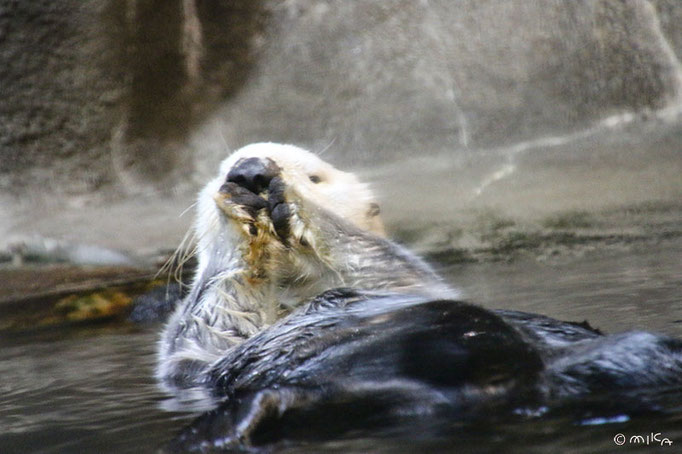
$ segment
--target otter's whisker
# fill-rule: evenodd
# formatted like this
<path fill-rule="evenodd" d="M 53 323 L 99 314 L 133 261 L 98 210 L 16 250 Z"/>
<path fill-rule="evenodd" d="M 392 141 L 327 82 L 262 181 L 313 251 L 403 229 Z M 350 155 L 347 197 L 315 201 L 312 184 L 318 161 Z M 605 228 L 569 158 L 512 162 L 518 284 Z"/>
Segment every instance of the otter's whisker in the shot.
<path fill-rule="evenodd" d="M 194 243 L 195 235 L 192 230 L 188 230 L 183 237 L 182 240 L 171 256 L 168 258 L 155 277 L 156 278 L 162 273 L 168 273 L 168 276 L 166 280 L 166 285 L 169 286 L 172 279 L 182 286 L 187 286 L 182 281 L 182 273 L 184 265 L 193 257 L 196 252 L 196 245 Z M 166 292 L 166 299 L 168 296 L 168 292 Z M 173 268 L 172 272 L 169 270 Z"/>
<path fill-rule="evenodd" d="M 198 201 L 196 201 L 191 204 L 184 210 L 182 211 L 178 217 L 183 217 L 183 216 L 197 205 Z"/>
<path fill-rule="evenodd" d="M 317 151 L 314 153 L 321 157 L 322 156 L 331 148 L 336 141 L 337 137 L 336 136 L 332 138 L 328 145 L 325 146 L 322 150 L 318 151 Z"/>
<path fill-rule="evenodd" d="M 185 234 L 179 245 L 156 274 L 154 278 L 158 278 L 162 273 L 168 273 L 167 282 L 167 286 L 170 285 L 171 277 L 177 282 L 182 285 L 184 285 L 181 281 L 181 276 L 183 265 L 195 254 L 196 248 L 194 245 L 191 249 L 189 246 L 193 241 L 195 236 L 194 232 L 190 228 Z M 170 270 L 173 266 L 175 268 L 171 274 Z"/>
<path fill-rule="evenodd" d="M 175 270 L 174 276 L 175 280 L 183 286 L 187 286 L 187 284 L 183 283 L 181 278 L 184 266 L 192 257 L 196 255 L 197 249 L 198 249 L 196 243 L 190 248 L 186 248 L 184 254 L 179 258 L 178 265 Z"/>

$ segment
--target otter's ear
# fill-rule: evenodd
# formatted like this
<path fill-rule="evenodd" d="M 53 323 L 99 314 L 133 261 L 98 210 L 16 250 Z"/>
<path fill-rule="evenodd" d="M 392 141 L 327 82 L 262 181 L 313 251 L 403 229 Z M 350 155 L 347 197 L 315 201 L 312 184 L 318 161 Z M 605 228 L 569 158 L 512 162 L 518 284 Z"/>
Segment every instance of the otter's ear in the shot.
<path fill-rule="evenodd" d="M 380 206 L 376 203 L 370 203 L 369 208 L 366 214 L 369 218 L 375 217 L 379 215 L 381 211 Z"/>

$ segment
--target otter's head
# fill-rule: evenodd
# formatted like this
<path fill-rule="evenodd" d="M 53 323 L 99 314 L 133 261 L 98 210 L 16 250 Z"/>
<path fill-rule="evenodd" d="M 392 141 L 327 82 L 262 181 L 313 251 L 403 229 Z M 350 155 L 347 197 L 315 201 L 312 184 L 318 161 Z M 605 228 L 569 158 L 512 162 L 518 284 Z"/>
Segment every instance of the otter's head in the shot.
<path fill-rule="evenodd" d="M 290 215 L 284 201 L 284 190 L 293 190 L 297 195 L 316 206 L 328 211 L 361 229 L 379 235 L 384 235 L 383 224 L 379 215 L 379 206 L 368 186 L 360 181 L 351 173 L 340 171 L 310 152 L 294 146 L 271 143 L 257 143 L 240 148 L 221 163 L 218 177 L 209 183 L 200 194 L 196 230 L 199 239 L 200 265 L 202 261 L 201 254 L 211 250 L 216 243 L 226 245 L 231 242 L 230 234 L 255 235 L 261 230 L 276 234 L 281 220 Z"/>
<path fill-rule="evenodd" d="M 383 224 L 379 215 L 379 206 L 368 186 L 360 182 L 354 174 L 338 170 L 309 151 L 290 145 L 270 143 L 258 143 L 243 147 L 224 160 L 220 167 L 220 174 L 229 182 L 234 182 L 257 194 L 264 192 L 273 177 L 281 177 L 285 185 L 292 187 L 300 196 L 317 205 L 332 212 L 362 229 L 380 235 L 384 234 Z"/>

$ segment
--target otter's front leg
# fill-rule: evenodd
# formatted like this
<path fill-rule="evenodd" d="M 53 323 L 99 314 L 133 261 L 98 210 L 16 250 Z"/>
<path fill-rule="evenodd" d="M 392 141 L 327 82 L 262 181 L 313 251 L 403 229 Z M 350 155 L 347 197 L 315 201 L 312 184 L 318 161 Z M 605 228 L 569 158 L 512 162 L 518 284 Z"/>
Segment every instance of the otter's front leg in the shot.
<path fill-rule="evenodd" d="M 271 180 L 268 190 L 268 207 L 274 230 L 282 241 L 286 242 L 290 233 L 290 223 L 291 209 L 285 197 L 286 185 L 281 177 L 277 176 Z"/>
<path fill-rule="evenodd" d="M 352 287 L 360 289 L 403 291 L 440 296 L 453 294 L 428 265 L 405 249 L 369 231 L 361 229 L 329 208 L 315 203 L 301 194 L 297 186 L 288 184 L 283 178 L 273 178 L 268 188 L 268 206 L 274 230 L 285 247 L 283 257 L 288 265 L 280 280 L 290 289 L 292 281 L 304 283 L 299 295 L 305 295 L 305 291 L 310 290 L 309 296 L 337 287 Z"/>

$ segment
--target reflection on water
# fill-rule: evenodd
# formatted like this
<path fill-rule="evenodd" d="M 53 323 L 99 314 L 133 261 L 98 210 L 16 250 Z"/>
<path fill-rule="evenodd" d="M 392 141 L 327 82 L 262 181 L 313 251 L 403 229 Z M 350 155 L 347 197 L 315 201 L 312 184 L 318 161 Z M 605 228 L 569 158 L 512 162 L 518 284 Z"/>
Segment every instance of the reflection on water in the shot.
<path fill-rule="evenodd" d="M 88 328 L 23 334 L 2 333 L 0 344 L 0 453 L 121 452 L 154 452 L 188 421 L 189 416 L 160 410 L 164 396 L 156 389 L 153 378 L 154 353 L 158 327 L 97 326 Z M 488 306 L 536 312 L 571 320 L 590 320 L 592 324 L 610 332 L 643 328 L 682 337 L 682 245 L 679 241 L 656 246 L 604 254 L 592 253 L 577 259 L 557 259 L 556 263 L 523 262 L 471 264 L 443 267 L 442 271 L 448 280 L 463 288 L 469 299 Z M 682 446 L 681 411 L 665 417 L 650 417 L 615 423 L 580 426 L 565 417 L 546 420 L 533 419 L 507 424 L 477 424 L 461 427 L 450 424 L 435 438 L 415 427 L 415 440 L 410 443 L 361 439 L 313 445 L 287 447 L 285 452 L 384 452 L 447 451 L 470 452 L 493 451 L 524 452 L 602 452 L 615 450 L 614 437 L 620 433 L 628 436 L 660 433 Z M 651 443 L 639 446 L 643 451 L 660 452 L 663 448 Z M 681 392 L 671 392 L 671 401 L 682 402 Z"/>
<path fill-rule="evenodd" d="M 153 378 L 154 350 L 157 336 L 156 329 L 135 331 L 125 328 L 115 329 L 101 328 L 96 329 L 43 333 L 38 335 L 7 339 L 4 335 L 0 345 L 0 428 L 0 452 L 32 453 L 93 452 L 149 452 L 155 450 L 184 423 L 173 419 L 178 417 L 158 409 L 158 403 L 163 396 L 157 391 Z"/>
<path fill-rule="evenodd" d="M 682 338 L 682 242 L 668 241 L 653 246 L 644 244 L 632 246 L 629 250 L 590 253 L 580 258 L 559 258 L 556 263 L 534 261 L 507 263 L 464 264 L 441 269 L 441 273 L 451 282 L 463 289 L 466 298 L 489 308 L 504 308 L 543 314 L 560 319 L 577 321 L 588 320 L 592 325 L 610 333 L 638 329 L 654 331 Z"/>

